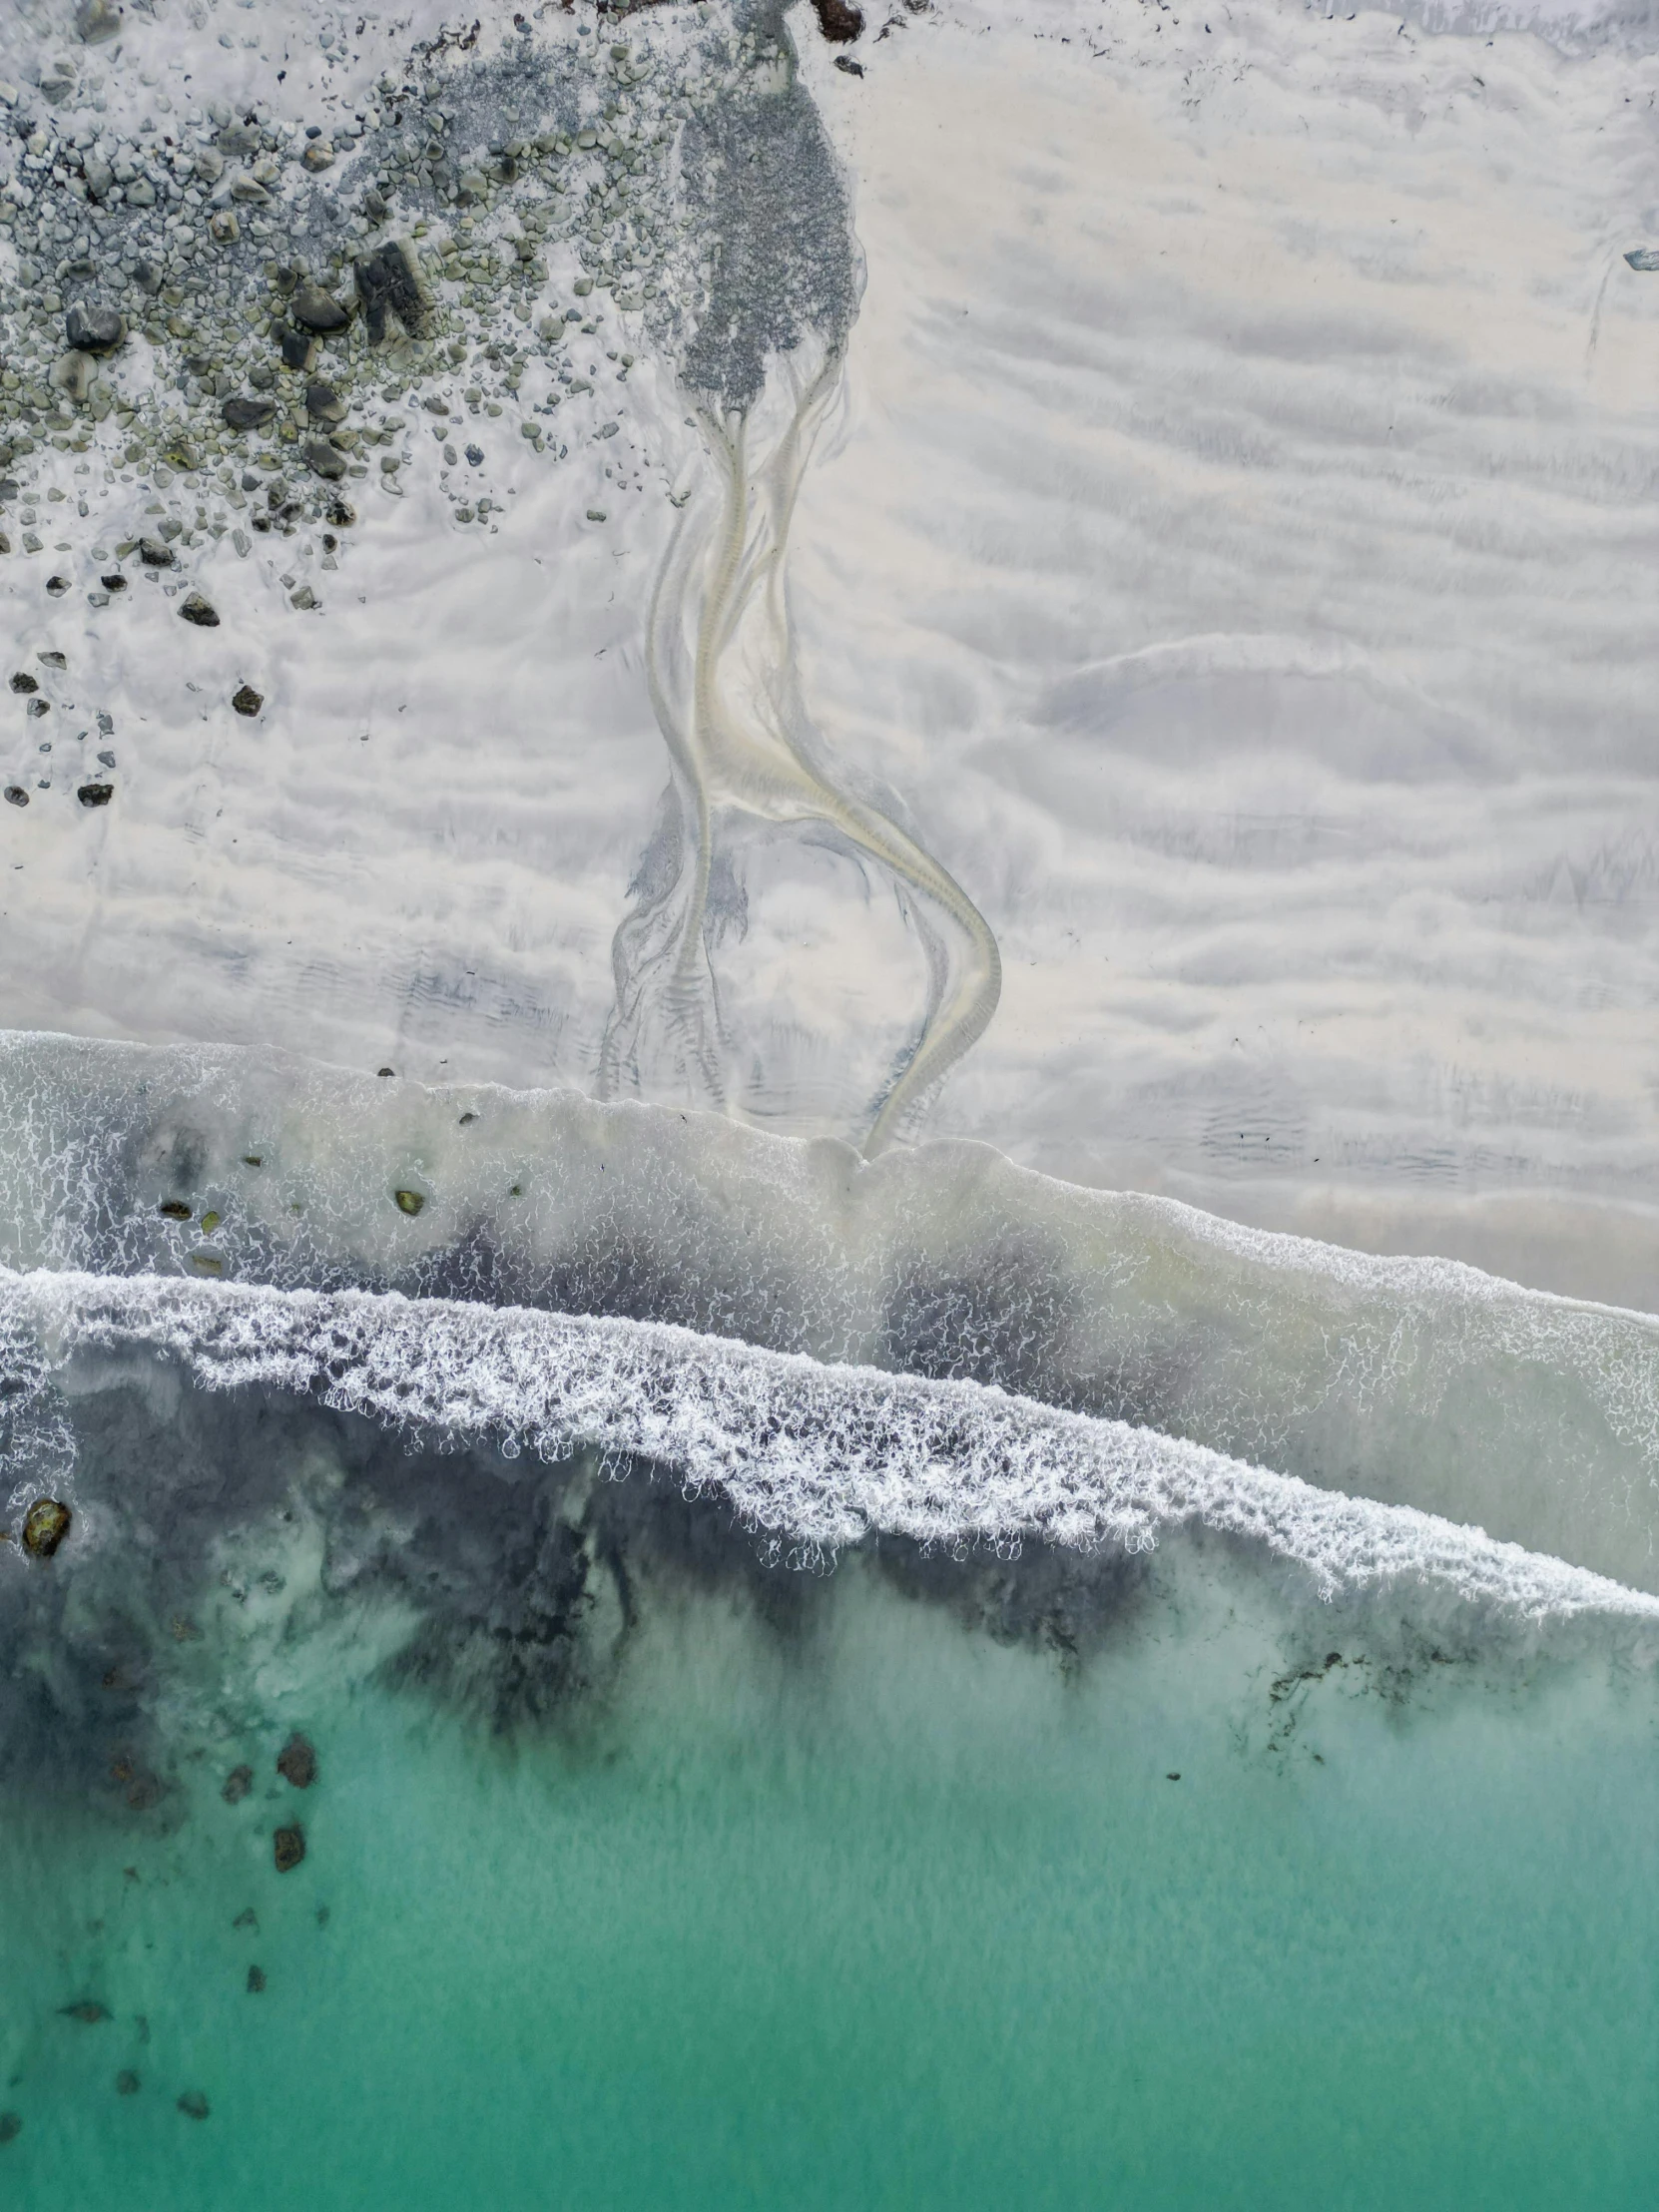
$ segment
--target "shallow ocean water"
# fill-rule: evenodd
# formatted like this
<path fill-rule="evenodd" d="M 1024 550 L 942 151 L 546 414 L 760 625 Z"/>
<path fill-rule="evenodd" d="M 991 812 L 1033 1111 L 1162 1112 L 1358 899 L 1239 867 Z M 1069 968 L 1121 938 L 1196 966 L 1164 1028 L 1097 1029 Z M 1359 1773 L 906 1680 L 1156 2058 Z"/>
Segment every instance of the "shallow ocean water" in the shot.
<path fill-rule="evenodd" d="M 1659 2144 L 1654 1692 L 1587 1657 L 1512 1680 L 1446 1664 L 1380 1691 L 1362 1646 L 1276 1705 L 1273 1602 L 1227 1562 L 1188 1560 L 1179 1600 L 1135 1609 L 1083 1664 L 996 1641 L 849 1562 L 789 1628 L 716 1591 L 665 1592 L 605 1704 L 574 1736 L 492 1735 L 418 1693 L 349 1679 L 350 1628 L 267 1656 L 269 1718 L 200 1762 L 158 1829 L 74 1808 L 6 1824 L 5 1891 L 29 1902 L 7 1947 L 6 2097 L 25 2124 L 8 2151 L 23 2203 L 313 2204 L 1052 2204 L 1636 2205 L 1649 2201 Z M 273 1767 L 289 1720 L 303 1721 L 320 1768 L 302 1803 Z M 305 1862 L 277 1876 L 269 1837 L 299 1811 Z M 251 1796 L 227 1808 L 218 1784 L 233 1755 L 256 1764 Z M 91 1997 L 114 2016 L 87 2026 L 60 2009 Z"/>

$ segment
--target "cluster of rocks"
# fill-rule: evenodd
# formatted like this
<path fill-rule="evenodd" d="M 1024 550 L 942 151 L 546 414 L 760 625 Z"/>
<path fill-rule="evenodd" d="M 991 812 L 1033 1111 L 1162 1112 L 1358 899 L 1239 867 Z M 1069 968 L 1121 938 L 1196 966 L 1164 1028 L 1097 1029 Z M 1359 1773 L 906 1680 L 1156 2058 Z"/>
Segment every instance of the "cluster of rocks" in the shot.
<path fill-rule="evenodd" d="M 16 251 L 16 279 L 0 296 L 0 467 L 54 451 L 97 456 L 112 498 L 130 478 L 160 494 L 175 559 L 205 538 L 234 533 L 241 553 L 257 532 L 349 523 L 349 481 L 395 489 L 412 456 L 405 404 L 503 417 L 539 452 L 568 455 L 553 420 L 570 401 L 593 398 L 595 374 L 624 380 L 633 356 L 608 346 L 606 368 L 571 361 L 569 339 L 597 332 L 604 292 L 671 342 L 710 283 L 686 227 L 673 157 L 686 127 L 737 97 L 764 100 L 792 81 L 793 57 L 768 10 L 746 28 L 718 16 L 635 41 L 585 21 L 549 45 L 524 21 L 504 52 L 485 57 L 470 37 L 415 52 L 403 73 L 383 75 L 362 108 L 325 126 L 284 122 L 271 105 L 189 104 L 188 79 L 165 82 L 135 131 L 108 127 L 105 68 L 122 65 L 100 16 L 81 55 L 49 59 L 32 87 L 0 87 L 0 231 Z M 549 296 L 552 249 L 577 270 L 564 300 Z M 615 435 L 596 405 L 580 410 L 578 436 Z M 468 521 L 493 509 L 457 487 L 451 501 Z M 42 551 L 39 529 L 25 520 L 21 550 Z M 289 589 L 296 606 L 316 603 L 312 584 Z"/>
<path fill-rule="evenodd" d="M 75 713 L 76 702 L 65 695 L 64 683 L 70 675 L 66 654 L 46 647 L 34 655 L 34 668 L 16 668 L 7 677 L 7 691 L 19 703 L 27 736 L 35 751 L 32 781 L 34 791 L 51 791 L 59 741 L 54 731 L 54 716 Z M 78 751 L 70 756 L 70 778 L 81 806 L 90 809 L 108 805 L 114 786 L 89 772 L 86 753 Z M 115 725 L 113 714 L 100 709 L 92 719 L 70 733 L 66 743 L 85 748 L 95 729 L 100 739 L 113 740 Z M 13 808 L 26 808 L 31 804 L 30 786 L 14 780 L 3 786 L 3 798 Z M 113 748 L 107 743 L 95 749 L 98 771 L 114 771 L 118 761 Z"/>

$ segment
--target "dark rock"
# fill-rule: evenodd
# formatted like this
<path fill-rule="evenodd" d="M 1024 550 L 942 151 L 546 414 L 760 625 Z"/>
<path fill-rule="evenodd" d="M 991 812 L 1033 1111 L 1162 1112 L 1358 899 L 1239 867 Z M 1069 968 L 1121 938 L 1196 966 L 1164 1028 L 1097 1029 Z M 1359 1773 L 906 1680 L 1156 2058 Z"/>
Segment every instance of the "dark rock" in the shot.
<path fill-rule="evenodd" d="M 248 1907 L 232 1923 L 233 1928 L 237 1930 L 248 1929 L 258 1933 L 259 1924 L 258 1915 L 254 1908 Z M 237 1771 L 247 1772 L 252 1780 L 252 1769 Z"/>
<path fill-rule="evenodd" d="M 14 694 L 27 695 L 38 692 L 39 686 L 37 679 L 27 672 L 20 671 L 14 673 L 9 680 L 9 688 Z"/>
<path fill-rule="evenodd" d="M 127 587 L 127 578 L 117 571 L 101 577 L 100 581 L 104 589 L 113 593 L 124 591 Z"/>
<path fill-rule="evenodd" d="M 256 157 L 262 145 L 261 133 L 257 127 L 244 123 L 232 123 L 216 133 L 215 145 L 230 160 L 243 161 Z"/>
<path fill-rule="evenodd" d="M 264 704 L 264 697 L 251 686 L 244 684 L 234 695 L 231 703 L 235 712 L 244 717 L 253 718 L 259 716 Z"/>
<path fill-rule="evenodd" d="M 313 437 L 306 440 L 302 449 L 302 457 L 313 473 L 326 480 L 336 480 L 344 476 L 347 466 L 346 457 L 325 439 Z"/>
<path fill-rule="evenodd" d="M 86 1999 L 59 2008 L 61 2014 L 84 2025 L 100 2024 L 113 2017 L 108 2007 L 96 2000 Z"/>
<path fill-rule="evenodd" d="M 274 419 L 277 411 L 276 403 L 269 399 L 238 395 L 226 398 L 221 407 L 222 418 L 232 430 L 242 432 L 254 431 L 265 427 Z"/>
<path fill-rule="evenodd" d="M 427 329 L 430 310 L 411 249 L 399 242 L 390 242 L 354 266 L 357 294 L 363 305 L 369 342 L 379 345 L 387 335 L 387 317 L 392 315 L 410 337 L 420 337 Z"/>
<path fill-rule="evenodd" d="M 136 265 L 133 280 L 140 290 L 151 297 L 160 293 L 165 279 L 163 272 L 147 260 L 141 259 Z"/>
<path fill-rule="evenodd" d="M 280 1874 L 293 1870 L 304 1860 L 306 1847 L 303 1830 L 296 1824 L 277 1828 L 274 1834 L 274 1859 L 276 1872 Z"/>
<path fill-rule="evenodd" d="M 71 578 L 60 574 L 49 577 L 46 584 L 48 594 L 55 597 L 61 597 L 67 594 L 71 587 Z"/>
<path fill-rule="evenodd" d="M 199 2091 L 188 2091 L 180 2095 L 177 2101 L 178 2109 L 195 2120 L 204 2121 L 208 2118 L 210 2111 L 209 2103 L 205 2095 Z"/>
<path fill-rule="evenodd" d="M 65 320 L 65 331 L 68 344 L 73 350 L 94 355 L 106 355 L 118 348 L 127 336 L 126 318 L 117 309 L 88 302 L 77 302 L 69 308 Z"/>
<path fill-rule="evenodd" d="M 1631 269 L 1639 273 L 1652 273 L 1659 272 L 1659 249 L 1648 248 L 1634 250 L 1626 254 L 1624 258 Z"/>
<path fill-rule="evenodd" d="M 180 1200 L 163 1200 L 158 1207 L 158 1212 L 166 1218 L 179 1221 L 190 1221 L 193 1211 L 189 1204 Z"/>
<path fill-rule="evenodd" d="M 29 795 L 23 788 L 16 785 L 10 785 L 5 788 L 4 796 L 7 802 L 15 807 L 27 807 L 29 803 Z"/>
<path fill-rule="evenodd" d="M 316 1761 L 314 1748 L 302 1734 L 295 1732 L 276 1759 L 277 1772 L 292 1786 L 299 1789 L 309 1788 L 316 1778 Z"/>
<path fill-rule="evenodd" d="M 220 617 L 209 601 L 202 594 L 192 591 L 181 604 L 178 611 L 181 619 L 200 627 L 216 627 L 220 625 Z"/>
<path fill-rule="evenodd" d="M 350 321 L 349 311 L 318 285 L 307 279 L 296 285 L 289 302 L 289 310 L 295 322 L 308 330 L 321 334 L 331 334 L 344 329 Z"/>
<path fill-rule="evenodd" d="M 4 2145 L 16 2139 L 21 2131 L 23 2123 L 21 2116 L 12 2110 L 0 2111 L 0 2145 Z"/>
<path fill-rule="evenodd" d="M 67 656 L 60 651 L 42 650 L 37 653 L 37 659 L 44 665 L 60 670 L 67 670 Z"/>
<path fill-rule="evenodd" d="M 257 1964 L 251 1964 L 248 1970 L 247 1987 L 249 1993 L 262 1993 L 267 1987 L 267 1977 L 263 1969 Z"/>
<path fill-rule="evenodd" d="M 160 568 L 173 567 L 175 558 L 170 546 L 163 540 L 146 536 L 140 540 L 140 559 L 144 566 Z"/>
<path fill-rule="evenodd" d="M 329 521 L 337 528 L 350 528 L 357 520 L 356 510 L 340 494 L 336 493 L 330 497 L 327 511 Z"/>
<path fill-rule="evenodd" d="M 407 1216 L 412 1217 L 416 1216 L 422 1211 L 425 1201 L 423 1194 L 407 1189 L 396 1189 L 393 1194 L 398 1209 Z"/>
<path fill-rule="evenodd" d="M 251 1766 L 244 1764 L 234 1769 L 223 1784 L 221 1795 L 225 1802 L 233 1805 L 239 1803 L 247 1796 L 253 1785 L 254 1773 Z"/>
<path fill-rule="evenodd" d="M 279 335 L 279 349 L 283 365 L 290 369 L 303 372 L 308 370 L 315 364 L 316 346 L 314 338 L 300 330 L 284 327 Z"/>
<path fill-rule="evenodd" d="M 395 1077 L 396 1070 L 389 1066 L 381 1066 L 376 1070 L 377 1077 L 384 1078 Z"/>
<path fill-rule="evenodd" d="M 117 2073 L 115 2085 L 118 2094 L 128 2096 L 138 2093 L 141 2085 L 139 2074 L 131 2069 L 124 2069 Z"/>
<path fill-rule="evenodd" d="M 471 466 L 475 468 L 483 464 L 485 456 L 482 449 L 474 444 L 469 444 L 465 450 L 466 459 Z"/>
<path fill-rule="evenodd" d="M 110 0 L 80 0 L 75 15 L 76 32 L 82 42 L 90 45 L 104 42 L 118 34 L 122 24 L 122 10 Z"/>
<path fill-rule="evenodd" d="M 831 43 L 850 43 L 860 36 L 864 27 L 864 19 L 860 10 L 846 0 L 813 0 L 823 36 Z"/>
<path fill-rule="evenodd" d="M 52 1558 L 71 1526 L 72 1515 L 68 1506 L 55 1498 L 43 1497 L 31 1502 L 25 1516 L 22 1539 L 25 1550 L 35 1558 Z"/>
<path fill-rule="evenodd" d="M 109 805 L 114 795 L 114 786 L 108 783 L 98 782 L 86 784 L 78 788 L 76 797 L 82 806 L 89 809 L 101 808 Z"/>
<path fill-rule="evenodd" d="M 348 411 L 348 404 L 331 385 L 322 381 L 314 381 L 307 386 L 305 396 L 306 412 L 311 421 L 325 424 L 331 427 L 343 421 Z"/>
<path fill-rule="evenodd" d="M 29 701 L 26 713 L 33 718 L 42 718 L 51 712 L 51 703 L 38 697 Z"/>
<path fill-rule="evenodd" d="M 865 75 L 862 65 L 846 56 L 834 56 L 833 66 L 840 72 L 860 78 Z"/>

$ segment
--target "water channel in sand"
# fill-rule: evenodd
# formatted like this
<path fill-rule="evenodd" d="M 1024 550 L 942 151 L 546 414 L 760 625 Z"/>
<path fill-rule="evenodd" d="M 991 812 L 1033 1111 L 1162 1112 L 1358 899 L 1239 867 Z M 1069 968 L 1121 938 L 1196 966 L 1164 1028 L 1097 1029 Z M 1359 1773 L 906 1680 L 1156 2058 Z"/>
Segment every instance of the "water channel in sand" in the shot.
<path fill-rule="evenodd" d="M 788 536 L 805 468 L 843 391 L 844 356 L 835 346 L 782 355 L 754 409 L 723 412 L 714 400 L 699 409 L 711 465 L 683 510 L 657 581 L 648 618 L 647 663 L 651 700 L 671 757 L 673 780 L 656 837 L 634 884 L 639 898 L 612 943 L 617 1003 L 602 1046 L 602 1089 L 688 1096 L 699 1105 L 725 1105 L 730 1097 L 729 1060 L 710 941 L 711 891 L 722 848 L 747 830 L 802 827 L 889 872 L 927 959 L 927 999 L 920 1029 L 876 1104 L 863 1150 L 870 1155 L 901 1130 L 990 1021 L 1000 993 L 1001 963 L 992 930 L 953 876 L 873 802 L 842 786 L 808 710 L 798 678 L 787 579 Z"/>

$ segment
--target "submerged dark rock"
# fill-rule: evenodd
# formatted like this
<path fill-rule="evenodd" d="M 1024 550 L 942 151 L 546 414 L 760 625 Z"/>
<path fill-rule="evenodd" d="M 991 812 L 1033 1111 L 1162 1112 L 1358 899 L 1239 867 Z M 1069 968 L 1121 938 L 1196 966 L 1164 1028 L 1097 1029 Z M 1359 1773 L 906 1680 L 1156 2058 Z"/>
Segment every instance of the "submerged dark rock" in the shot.
<path fill-rule="evenodd" d="M 68 1532 L 72 1522 L 71 1509 L 59 1499 L 43 1497 L 35 1500 L 28 1508 L 25 1516 L 22 1539 L 25 1550 L 33 1557 L 47 1559 L 54 1555 Z"/>
<path fill-rule="evenodd" d="M 303 1830 L 297 1823 L 277 1828 L 274 1834 L 274 1860 L 276 1873 L 281 1874 L 294 1870 L 305 1858 L 306 1846 Z"/>
<path fill-rule="evenodd" d="M 38 692 L 39 686 L 37 679 L 27 672 L 20 671 L 13 674 L 9 680 L 9 688 L 14 694 L 31 695 Z"/>
<path fill-rule="evenodd" d="M 292 370 L 304 372 L 314 365 L 317 349 L 315 339 L 306 331 L 284 326 L 278 333 L 278 348 L 283 365 Z"/>
<path fill-rule="evenodd" d="M 276 1759 L 276 1770 L 292 1787 L 305 1790 L 314 1782 L 317 1770 L 315 1752 L 307 1738 L 296 1732 L 289 1739 Z"/>
<path fill-rule="evenodd" d="M 264 1970 L 257 1964 L 251 1964 L 248 1970 L 246 1986 L 249 1993 L 263 1993 L 267 1986 L 267 1977 Z"/>
<path fill-rule="evenodd" d="M 350 321 L 349 311 L 317 284 L 307 279 L 296 285 L 289 301 L 289 310 L 295 322 L 305 329 L 320 334 L 332 334 L 344 329 Z"/>
<path fill-rule="evenodd" d="M 314 436 L 306 440 L 302 450 L 304 460 L 313 473 L 326 480 L 338 480 L 344 476 L 347 464 L 345 456 L 326 439 Z"/>
<path fill-rule="evenodd" d="M 860 9 L 844 0 L 813 0 L 823 36 L 831 43 L 850 43 L 860 36 L 864 28 L 864 19 Z"/>
<path fill-rule="evenodd" d="M 209 2117 L 210 2107 L 207 2097 L 200 2091 L 186 2091 L 177 2100 L 178 2110 L 197 2121 L 204 2121 Z"/>
<path fill-rule="evenodd" d="M 123 2069 L 117 2073 L 115 2080 L 116 2091 L 119 2095 L 128 2096 L 138 2093 L 141 2086 L 140 2077 L 137 2072 L 131 2069 Z"/>
<path fill-rule="evenodd" d="M 233 1805 L 239 1803 L 249 1794 L 254 1782 L 254 1772 L 251 1766 L 243 1764 L 233 1770 L 222 1787 L 221 1795 L 225 1802 Z"/>
<path fill-rule="evenodd" d="M 13 2110 L 0 2111 L 0 2145 L 9 2144 L 20 2134 L 23 2124 L 21 2116 Z"/>
<path fill-rule="evenodd" d="M 410 337 L 420 337 L 427 327 L 429 311 L 412 251 L 399 242 L 389 242 L 354 267 L 358 295 L 363 304 L 366 330 L 371 344 L 381 343 L 387 335 L 388 317 L 392 315 Z"/>
<path fill-rule="evenodd" d="M 96 355 L 105 355 L 117 349 L 127 337 L 126 317 L 115 308 L 77 301 L 68 311 L 65 322 L 65 333 L 69 346 L 76 351 Z"/>
<path fill-rule="evenodd" d="M 29 805 L 29 795 L 21 786 L 11 785 L 5 788 L 4 796 L 7 802 L 15 807 L 23 808 Z"/>
<path fill-rule="evenodd" d="M 239 432 L 249 432 L 263 428 L 274 419 L 277 411 L 276 403 L 269 399 L 234 394 L 223 401 L 221 414 L 228 427 Z"/>
<path fill-rule="evenodd" d="M 85 1999 L 60 2007 L 61 2014 L 84 2025 L 100 2024 L 109 2020 L 113 2016 L 108 2007 L 97 2000 Z"/>

